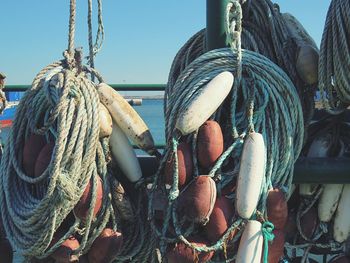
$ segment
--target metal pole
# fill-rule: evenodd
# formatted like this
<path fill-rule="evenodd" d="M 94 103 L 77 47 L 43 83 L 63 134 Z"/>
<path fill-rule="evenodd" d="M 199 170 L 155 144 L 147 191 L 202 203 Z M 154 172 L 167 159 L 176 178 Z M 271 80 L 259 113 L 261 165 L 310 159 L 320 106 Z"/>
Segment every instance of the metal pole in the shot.
<path fill-rule="evenodd" d="M 348 158 L 299 158 L 296 163 L 294 172 L 293 183 L 299 184 L 302 183 L 335 184 L 346 184 L 350 183 L 350 163 Z M 150 176 L 154 174 L 154 172 L 148 173 L 149 170 L 156 171 L 157 167 L 156 157 L 144 156 L 138 156 L 138 158 L 144 171 L 146 176 Z"/>
<path fill-rule="evenodd" d="M 295 164 L 293 183 L 307 183 L 334 184 L 338 183 L 339 184 L 350 183 L 350 165 L 349 158 L 305 158 L 300 157 Z"/>
<path fill-rule="evenodd" d="M 207 14 L 206 19 L 207 17 L 206 26 L 206 41 L 207 51 L 215 49 L 227 47 L 228 43 L 226 35 L 226 8 L 229 0 L 207 0 Z"/>

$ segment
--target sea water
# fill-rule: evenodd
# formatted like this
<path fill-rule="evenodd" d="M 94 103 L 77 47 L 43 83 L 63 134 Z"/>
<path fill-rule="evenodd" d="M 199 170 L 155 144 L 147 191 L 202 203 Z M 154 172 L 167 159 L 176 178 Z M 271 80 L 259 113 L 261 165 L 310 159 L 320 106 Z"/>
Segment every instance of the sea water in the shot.
<path fill-rule="evenodd" d="M 138 106 L 134 106 L 134 108 L 139 114 L 143 119 L 150 130 L 154 139 L 155 143 L 158 145 L 165 145 L 165 130 L 163 108 L 163 99 L 143 99 L 142 105 Z M 5 110 L 3 115 L 0 117 L 0 121 L 3 120 L 13 119 L 15 115 L 15 111 L 16 107 L 15 106 Z M 9 133 L 10 127 L 4 127 L 6 128 L 0 126 L 1 131 L 0 134 L 0 140 L 4 143 L 6 142 Z"/>
<path fill-rule="evenodd" d="M 141 106 L 135 106 L 134 108 L 139 114 L 143 119 L 149 128 L 156 144 L 164 144 L 165 142 L 165 126 L 163 108 L 163 100 L 159 99 L 144 99 Z"/>

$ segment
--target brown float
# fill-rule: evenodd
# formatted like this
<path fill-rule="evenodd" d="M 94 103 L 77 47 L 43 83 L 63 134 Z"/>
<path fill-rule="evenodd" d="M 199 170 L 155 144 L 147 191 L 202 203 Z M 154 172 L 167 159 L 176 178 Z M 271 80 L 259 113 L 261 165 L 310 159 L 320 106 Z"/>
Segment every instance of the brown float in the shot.
<path fill-rule="evenodd" d="M 79 244 L 80 245 L 78 241 L 75 237 L 72 236 L 62 243 L 60 247 L 55 250 L 56 251 L 52 253 L 51 258 L 55 259 L 56 263 L 66 263 L 79 262 L 78 256 L 72 254 L 75 249 L 79 248 Z M 53 243 L 55 243 L 54 241 L 53 239 Z"/>
<path fill-rule="evenodd" d="M 267 199 L 267 217 L 270 222 L 274 224 L 275 229 L 280 229 L 278 230 L 284 229 L 285 226 L 287 221 L 288 215 L 288 209 L 287 202 L 285 196 L 285 194 L 279 189 L 274 189 L 270 191 L 269 191 Z"/>
<path fill-rule="evenodd" d="M 215 203 L 216 197 L 216 186 L 214 181 L 210 177 L 205 175 L 201 175 L 196 178 L 189 184 L 185 190 L 179 197 L 178 201 L 180 214 L 186 216 L 190 220 L 197 223 L 206 224 L 208 221 L 213 209 Z"/>
<path fill-rule="evenodd" d="M 193 170 L 193 164 L 192 153 L 190 145 L 188 143 L 182 142 L 184 143 L 180 143 L 177 149 L 178 163 L 178 179 L 179 177 L 178 185 L 179 189 L 181 189 L 188 183 L 191 178 Z M 173 183 L 173 172 L 174 158 L 172 155 L 166 162 L 164 174 L 165 174 L 165 184 L 172 185 Z"/>
<path fill-rule="evenodd" d="M 92 263 L 110 263 L 118 254 L 123 244 L 123 238 L 122 233 L 116 232 L 109 228 L 105 228 L 102 232 L 96 239 L 92 245 L 88 253 L 88 261 Z"/>
<path fill-rule="evenodd" d="M 224 145 L 223 142 L 223 136 L 221 128 L 219 124 L 215 121 L 207 121 L 199 128 L 197 142 L 198 160 L 200 164 L 203 168 L 208 168 L 212 167 L 223 152 Z"/>
<path fill-rule="evenodd" d="M 284 254 L 285 234 L 283 230 L 279 230 L 275 229 L 273 232 L 274 236 L 275 236 L 273 241 L 270 244 L 269 242 L 268 258 L 268 262 L 271 263 L 276 263 L 280 262 L 280 259 Z"/>
<path fill-rule="evenodd" d="M 215 242 L 221 238 L 221 237 L 229 227 L 234 214 L 234 206 L 230 199 L 229 199 L 224 196 L 219 196 L 216 200 L 213 210 L 210 216 L 209 221 L 204 228 L 206 238 L 211 242 Z M 233 237 L 234 233 L 233 233 L 231 238 Z"/>
<path fill-rule="evenodd" d="M 31 134 L 25 142 L 23 150 L 23 162 L 22 160 L 24 172 L 29 176 L 34 177 L 34 173 L 35 169 L 36 161 L 42 149 L 46 144 L 46 141 L 44 136 L 33 134 Z"/>
<path fill-rule="evenodd" d="M 174 248 L 170 249 L 167 254 L 167 257 L 168 263 L 196 263 L 194 262 L 203 263 L 209 261 L 212 257 L 214 253 L 213 251 L 211 252 L 207 252 L 197 253 L 191 248 L 187 246 L 183 243 L 177 243 Z M 206 246 L 206 241 L 201 238 L 196 237 L 194 238 L 189 238 L 188 241 L 197 246 Z"/>
<path fill-rule="evenodd" d="M 92 187 L 91 183 L 92 183 L 91 179 L 87 185 L 83 194 L 74 209 L 74 212 L 77 217 L 83 220 L 87 218 L 91 201 L 92 195 Z M 103 193 L 101 178 L 99 177 L 98 176 L 97 182 L 97 186 L 96 201 L 93 213 L 93 217 L 95 217 L 99 211 L 102 205 Z"/>

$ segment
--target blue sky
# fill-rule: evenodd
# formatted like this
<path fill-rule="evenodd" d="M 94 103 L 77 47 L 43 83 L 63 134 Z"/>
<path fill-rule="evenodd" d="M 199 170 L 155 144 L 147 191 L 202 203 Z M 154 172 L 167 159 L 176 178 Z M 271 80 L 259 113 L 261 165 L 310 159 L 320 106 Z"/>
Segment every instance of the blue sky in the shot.
<path fill-rule="evenodd" d="M 205 0 L 154 0 L 138 1 L 103 0 L 103 13 L 106 37 L 102 50 L 96 58 L 96 67 L 109 83 L 166 83 L 168 74 L 172 60 L 176 53 L 189 37 L 205 26 Z M 62 58 L 62 53 L 67 47 L 68 14 L 69 0 L 1 0 L 0 31 L 0 70 L 8 75 L 7 84 L 30 84 L 35 74 L 48 64 Z M 291 13 L 297 17 L 319 45 L 326 15 L 330 0 L 279 0 L 281 11 Z M 76 46 L 82 46 L 87 53 L 87 26 L 86 22 L 87 10 L 87 1 L 78 1 L 78 9 Z M 94 33 L 96 28 L 96 23 L 94 23 Z"/>

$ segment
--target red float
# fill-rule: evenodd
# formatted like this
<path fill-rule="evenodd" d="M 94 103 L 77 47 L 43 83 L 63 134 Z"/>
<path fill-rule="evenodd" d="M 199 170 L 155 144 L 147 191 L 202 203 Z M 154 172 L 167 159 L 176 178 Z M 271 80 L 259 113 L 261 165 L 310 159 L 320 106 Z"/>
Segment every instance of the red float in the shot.
<path fill-rule="evenodd" d="M 204 227 L 205 233 L 206 238 L 211 242 L 215 242 L 221 238 L 221 237 L 229 227 L 234 214 L 234 206 L 230 199 L 229 199 L 224 196 L 219 196 L 216 200 L 213 210 L 210 216 L 209 221 Z M 234 234 L 233 232 L 232 238 Z"/>
<path fill-rule="evenodd" d="M 74 212 L 77 217 L 83 220 L 87 218 L 89 210 L 92 197 L 92 178 L 87 185 L 83 194 L 74 209 Z M 97 182 L 96 202 L 95 205 L 93 213 L 93 217 L 95 217 L 101 208 L 102 207 L 103 191 L 102 186 L 102 182 L 100 177 L 98 177 Z"/>
<path fill-rule="evenodd" d="M 120 251 L 123 244 L 123 238 L 122 233 L 116 232 L 109 228 L 105 228 L 102 232 L 96 239 L 92 245 L 88 253 L 88 261 L 96 263 L 110 263 L 117 256 Z"/>
<path fill-rule="evenodd" d="M 179 197 L 179 210 L 180 214 L 186 216 L 190 220 L 197 223 L 206 224 L 208 221 L 213 209 L 215 203 L 216 197 L 216 186 L 214 182 L 210 176 L 202 175 L 197 177 L 188 185 L 186 189 Z"/>
<path fill-rule="evenodd" d="M 275 236 L 273 241 L 270 244 L 269 242 L 268 258 L 268 262 L 271 263 L 279 263 L 280 261 L 280 259 L 284 254 L 285 234 L 283 230 L 279 230 L 275 229 L 273 232 L 274 236 Z"/>
<path fill-rule="evenodd" d="M 53 142 L 50 142 L 43 147 L 38 156 L 35 163 L 35 169 L 34 173 L 35 177 L 38 177 L 43 174 L 49 165 L 50 164 L 52 155 L 55 145 Z"/>
<path fill-rule="evenodd" d="M 200 253 L 196 253 L 193 249 L 187 246 L 183 243 L 177 243 L 174 248 L 170 249 L 167 254 L 167 257 L 168 263 L 196 263 L 194 262 L 203 263 L 209 261 L 212 257 L 214 253 L 213 251 L 205 253 L 205 252 Z M 200 238 L 189 238 L 188 241 L 197 246 L 206 246 L 206 241 Z"/>
<path fill-rule="evenodd" d="M 287 202 L 285 196 L 285 194 L 279 189 L 274 189 L 270 191 L 269 191 L 267 199 L 267 217 L 270 222 L 274 224 L 275 229 L 280 229 L 278 230 L 284 229 L 285 226 L 287 221 L 288 215 L 288 209 Z"/>
<path fill-rule="evenodd" d="M 191 178 L 193 170 L 193 164 L 192 153 L 190 145 L 188 143 L 182 142 L 184 143 L 180 143 L 177 149 L 178 163 L 178 176 L 179 180 L 178 183 L 178 187 L 181 189 L 186 185 Z M 173 183 L 173 173 L 174 157 L 172 156 L 166 162 L 164 174 L 165 174 L 165 184 L 172 185 Z"/>
<path fill-rule="evenodd" d="M 78 256 L 73 254 L 73 251 L 79 248 L 80 245 L 78 241 L 75 237 L 71 236 L 71 237 L 64 241 L 61 245 L 61 246 L 56 249 L 51 256 L 58 263 L 66 263 L 77 262 L 79 261 Z M 52 242 L 54 245 L 55 241 L 54 243 L 55 237 Z"/>
<path fill-rule="evenodd" d="M 219 124 L 215 121 L 209 121 L 205 122 L 199 129 L 198 133 L 197 142 L 198 160 L 200 164 L 203 168 L 208 168 L 212 167 L 223 152 L 224 147 L 222 130 Z"/>
<path fill-rule="evenodd" d="M 31 134 L 26 140 L 24 145 L 23 150 L 22 156 L 23 158 L 22 162 L 24 171 L 28 176 L 34 177 L 35 169 L 36 162 L 41 151 L 47 143 L 45 137 L 41 135 Z"/>

